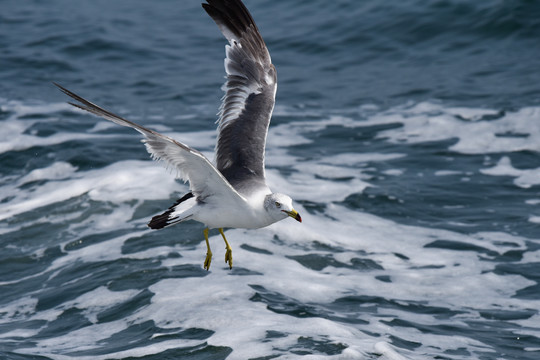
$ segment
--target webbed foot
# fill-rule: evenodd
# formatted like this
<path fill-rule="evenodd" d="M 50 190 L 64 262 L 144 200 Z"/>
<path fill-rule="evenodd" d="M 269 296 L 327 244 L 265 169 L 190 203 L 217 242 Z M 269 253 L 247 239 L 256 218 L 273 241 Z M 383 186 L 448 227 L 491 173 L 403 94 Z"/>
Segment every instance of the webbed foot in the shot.
<path fill-rule="evenodd" d="M 207 251 L 206 256 L 204 263 L 204 269 L 208 271 L 209 270 L 212 258 L 212 254 L 209 243 L 208 236 L 209 229 L 207 228 L 205 228 L 203 232 L 205 239 L 207 247 Z"/>
<path fill-rule="evenodd" d="M 233 260 L 232 257 L 232 250 L 230 246 L 228 247 L 226 247 L 225 260 L 225 262 L 229 264 L 230 269 L 232 269 Z"/>
<path fill-rule="evenodd" d="M 204 262 L 204 269 L 208 271 L 209 270 L 212 258 L 212 253 L 209 248 Z"/>
<path fill-rule="evenodd" d="M 224 233 L 222 228 L 219 228 L 219 230 L 224 240 L 226 245 L 225 262 L 229 264 L 230 269 L 232 269 L 233 262 L 232 253 L 232 249 L 225 237 Z"/>

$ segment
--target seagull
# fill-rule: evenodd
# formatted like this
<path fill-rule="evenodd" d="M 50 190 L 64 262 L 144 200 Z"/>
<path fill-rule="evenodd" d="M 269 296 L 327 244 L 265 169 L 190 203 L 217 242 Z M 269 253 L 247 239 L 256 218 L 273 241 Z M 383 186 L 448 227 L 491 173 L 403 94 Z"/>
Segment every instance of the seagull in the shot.
<path fill-rule="evenodd" d="M 275 102 L 277 83 L 277 74 L 266 45 L 250 13 L 240 0 L 208 0 L 201 6 L 215 22 L 229 43 L 226 47 L 226 57 L 224 63 L 227 76 L 223 89 L 225 93 L 218 115 L 218 132 L 214 163 L 205 157 L 201 152 L 169 137 L 130 121 L 98 106 L 56 83 L 57 88 L 76 101 L 69 104 L 120 125 L 133 128 L 144 136 L 143 142 L 154 160 L 163 161 L 170 167 L 176 169 L 180 178 L 185 182 L 189 182 L 189 191 L 164 212 L 153 217 L 147 225 L 153 229 L 160 229 L 189 220 L 194 220 L 204 224 L 204 235 L 207 251 L 203 266 L 209 271 L 212 257 L 208 236 L 209 229 L 218 229 L 226 245 L 225 261 L 231 269 L 233 264 L 232 249 L 224 234 L 224 228 L 238 228 L 253 229 L 262 228 L 289 217 L 301 222 L 301 215 L 293 208 L 292 199 L 287 195 L 272 192 L 266 183 L 264 162 L 266 137 Z"/>

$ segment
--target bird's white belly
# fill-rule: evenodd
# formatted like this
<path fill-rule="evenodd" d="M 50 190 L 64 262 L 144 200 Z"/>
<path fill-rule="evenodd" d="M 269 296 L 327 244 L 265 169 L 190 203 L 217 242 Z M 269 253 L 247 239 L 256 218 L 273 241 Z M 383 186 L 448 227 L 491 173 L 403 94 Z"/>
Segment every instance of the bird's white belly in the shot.
<path fill-rule="evenodd" d="M 275 222 L 275 221 L 268 216 L 264 210 L 260 213 L 244 209 L 240 210 L 232 208 L 233 209 L 220 209 L 209 207 L 201 206 L 199 211 L 193 215 L 192 219 L 200 222 L 211 228 L 239 228 L 254 229 L 267 226 Z"/>

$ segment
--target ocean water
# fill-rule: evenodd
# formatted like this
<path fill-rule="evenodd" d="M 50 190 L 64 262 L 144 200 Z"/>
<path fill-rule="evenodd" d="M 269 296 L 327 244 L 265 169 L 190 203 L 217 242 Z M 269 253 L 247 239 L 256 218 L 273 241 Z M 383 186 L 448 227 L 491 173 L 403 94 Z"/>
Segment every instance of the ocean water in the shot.
<path fill-rule="evenodd" d="M 387 2 L 373 0 L 245 1 L 266 41 L 278 71 L 277 103 L 266 146 L 267 177 L 271 187 L 293 196 L 304 223 L 286 220 L 260 230 L 227 229 L 226 234 L 233 248 L 234 268 L 230 271 L 223 261 L 225 251 L 218 232 L 210 232 L 214 258 L 210 272 L 201 268 L 206 250 L 200 223 L 190 222 L 156 232 L 145 227 L 147 222 L 189 189 L 175 175 L 150 159 L 135 132 L 74 109 L 52 84 L 52 80 L 119 114 L 189 144 L 213 158 L 216 113 L 220 103 L 225 40 L 197 1 L 131 1 L 3 0 L 0 8 L 0 359 L 539 359 L 540 347 L 540 3 L 536 1 L 410 0 Z"/>

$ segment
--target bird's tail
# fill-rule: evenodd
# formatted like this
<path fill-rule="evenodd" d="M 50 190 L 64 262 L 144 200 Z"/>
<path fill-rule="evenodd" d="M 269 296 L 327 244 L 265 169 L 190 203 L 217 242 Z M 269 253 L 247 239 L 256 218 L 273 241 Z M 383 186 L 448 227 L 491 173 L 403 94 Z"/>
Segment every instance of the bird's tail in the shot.
<path fill-rule="evenodd" d="M 177 201 L 163 213 L 159 215 L 154 216 L 147 225 L 152 229 L 159 229 L 187 220 L 193 215 L 188 211 L 192 205 L 184 206 L 182 205 L 187 205 L 185 201 L 194 197 L 193 193 L 189 192 Z"/>

